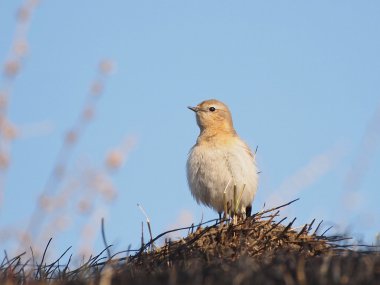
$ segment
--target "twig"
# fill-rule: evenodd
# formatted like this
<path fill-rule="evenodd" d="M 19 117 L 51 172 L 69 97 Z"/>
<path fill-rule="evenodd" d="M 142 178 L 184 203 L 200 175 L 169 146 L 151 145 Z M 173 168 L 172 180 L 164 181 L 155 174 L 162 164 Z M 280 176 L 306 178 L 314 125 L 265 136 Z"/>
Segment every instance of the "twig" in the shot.
<path fill-rule="evenodd" d="M 141 222 L 141 249 L 144 248 L 144 229 L 143 222 Z"/>
<path fill-rule="evenodd" d="M 59 263 L 59 260 L 73 247 L 71 246 L 65 250 L 63 254 L 61 254 L 61 256 L 55 261 L 51 264 L 50 265 L 46 274 L 48 275 L 49 274 L 52 267 L 57 263 Z"/>
<path fill-rule="evenodd" d="M 313 231 L 313 235 L 316 235 L 318 230 L 323 222 L 323 220 L 321 220 L 321 221 L 318 225 L 314 232 Z"/>
<path fill-rule="evenodd" d="M 333 228 L 333 226 L 331 226 L 323 232 L 321 236 L 323 237 L 329 230 Z"/>
<path fill-rule="evenodd" d="M 224 214 L 224 219 L 227 219 L 228 217 L 228 212 L 227 199 L 227 195 L 226 197 L 227 190 L 232 179 L 233 178 L 230 178 L 223 192 L 223 198 Z"/>
<path fill-rule="evenodd" d="M 146 218 L 146 222 L 147 224 L 150 237 L 150 239 L 152 247 L 154 247 L 154 243 L 152 242 L 153 238 L 152 233 L 150 220 L 147 214 L 142 206 L 143 205 L 137 204 L 137 206 L 138 206 L 145 217 Z"/>
<path fill-rule="evenodd" d="M 69 265 L 71 261 L 72 255 L 73 254 L 71 254 L 67 263 L 63 271 L 63 275 L 65 275 L 67 270 L 68 270 Z"/>
<path fill-rule="evenodd" d="M 43 264 L 45 257 L 46 253 L 51 241 L 52 241 L 52 238 L 50 238 L 45 248 L 40 264 L 38 267 L 35 277 L 37 280 L 38 273 L 39 275 L 42 267 L 42 265 Z"/>
<path fill-rule="evenodd" d="M 305 224 L 301 231 L 297 234 L 296 239 L 298 239 L 304 232 L 308 225 L 309 224 Z"/>
<path fill-rule="evenodd" d="M 270 229 L 263 234 L 264 235 L 266 235 L 272 231 L 285 220 L 288 218 L 286 217 L 282 219 L 278 222 L 279 223 L 274 224 Z"/>
<path fill-rule="evenodd" d="M 2 267 L 5 261 L 7 262 L 4 264 L 9 264 L 8 256 L 6 250 L 4 250 L 4 257 L 1 265 Z"/>
<path fill-rule="evenodd" d="M 288 230 L 290 229 L 294 222 L 295 222 L 296 218 L 294 218 L 285 228 L 281 234 L 281 235 L 285 235 Z"/>
<path fill-rule="evenodd" d="M 307 231 L 308 232 L 310 232 L 311 228 L 312 230 L 312 225 L 313 225 L 316 219 L 314 218 L 311 223 L 310 223 L 308 228 Z"/>
<path fill-rule="evenodd" d="M 101 221 L 101 227 L 102 237 L 105 248 L 107 248 L 107 254 L 109 259 L 111 259 L 111 252 L 109 248 L 108 244 L 106 240 L 105 229 L 104 223 L 104 219 L 102 216 Z"/>
<path fill-rule="evenodd" d="M 300 198 L 296 198 L 298 199 L 295 199 L 285 204 L 283 204 L 277 207 L 272 208 L 264 211 L 262 211 L 259 213 L 257 213 L 251 216 L 254 217 L 258 215 L 258 214 L 262 215 L 266 213 L 274 211 L 287 206 L 299 200 L 300 200 Z"/>

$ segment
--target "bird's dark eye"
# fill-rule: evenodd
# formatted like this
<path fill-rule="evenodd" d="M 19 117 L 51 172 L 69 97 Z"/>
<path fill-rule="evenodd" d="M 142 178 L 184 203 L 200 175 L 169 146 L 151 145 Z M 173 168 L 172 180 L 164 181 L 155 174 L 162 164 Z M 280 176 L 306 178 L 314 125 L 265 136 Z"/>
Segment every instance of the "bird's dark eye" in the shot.
<path fill-rule="evenodd" d="M 210 106 L 209 111 L 214 112 L 216 110 L 215 107 L 211 107 Z"/>

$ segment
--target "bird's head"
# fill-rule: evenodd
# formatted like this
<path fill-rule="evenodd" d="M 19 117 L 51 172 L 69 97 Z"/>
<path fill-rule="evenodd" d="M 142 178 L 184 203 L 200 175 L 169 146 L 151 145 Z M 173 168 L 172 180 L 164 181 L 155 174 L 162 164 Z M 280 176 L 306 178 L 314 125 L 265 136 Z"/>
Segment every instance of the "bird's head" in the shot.
<path fill-rule="evenodd" d="M 194 107 L 187 107 L 196 113 L 196 117 L 198 126 L 200 127 L 201 131 L 206 130 L 216 130 L 228 132 L 234 132 L 233 124 L 231 114 L 227 106 L 223 103 L 214 99 L 210 99 L 212 100 L 207 100 L 202 102 Z"/>

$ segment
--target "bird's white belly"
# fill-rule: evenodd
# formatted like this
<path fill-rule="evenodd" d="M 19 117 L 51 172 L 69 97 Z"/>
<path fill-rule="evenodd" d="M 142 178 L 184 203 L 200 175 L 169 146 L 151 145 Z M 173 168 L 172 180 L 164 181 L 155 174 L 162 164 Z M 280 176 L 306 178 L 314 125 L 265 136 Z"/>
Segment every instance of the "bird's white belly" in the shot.
<path fill-rule="evenodd" d="M 234 185 L 236 185 L 238 199 L 241 194 L 241 207 L 245 207 L 251 205 L 255 194 L 257 190 L 258 178 L 255 161 L 240 144 L 236 144 L 236 146 L 227 148 L 198 146 L 193 147 L 189 155 L 187 163 L 187 176 L 190 189 L 192 194 L 198 203 L 202 203 L 213 208 L 219 212 L 223 212 L 224 208 L 224 202 L 223 193 L 226 189 L 226 201 L 233 201 L 233 193 Z"/>

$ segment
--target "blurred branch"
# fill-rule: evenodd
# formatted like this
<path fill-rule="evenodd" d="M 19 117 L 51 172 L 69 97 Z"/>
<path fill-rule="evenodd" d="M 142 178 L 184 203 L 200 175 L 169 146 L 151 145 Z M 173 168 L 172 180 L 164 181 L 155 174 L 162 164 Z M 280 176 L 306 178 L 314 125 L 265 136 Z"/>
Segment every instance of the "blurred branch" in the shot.
<path fill-rule="evenodd" d="M 49 200 L 49 196 L 55 195 L 59 188 L 65 176 L 65 172 L 70 158 L 79 140 L 83 135 L 86 129 L 93 118 L 97 103 L 103 92 L 106 80 L 111 72 L 114 64 L 108 60 L 102 60 L 99 65 L 97 74 L 86 97 L 84 105 L 76 121 L 66 134 L 61 147 L 58 153 L 55 164 L 49 176 L 40 196 L 40 200 L 36 204 L 35 208 L 31 216 L 26 232 L 32 238 L 37 235 L 46 217 L 45 213 L 47 209 L 44 200 Z"/>
<path fill-rule="evenodd" d="M 2 203 L 2 197 L 4 192 L 6 175 L 11 158 L 10 157 L 12 140 L 17 136 L 17 130 L 16 128 L 7 117 L 9 103 L 15 79 L 20 72 L 28 52 L 28 32 L 32 17 L 39 1 L 35 0 L 25 0 L 18 10 L 16 17 L 16 27 L 8 54 L 2 67 L 3 70 L 0 85 L 0 206 Z"/>

